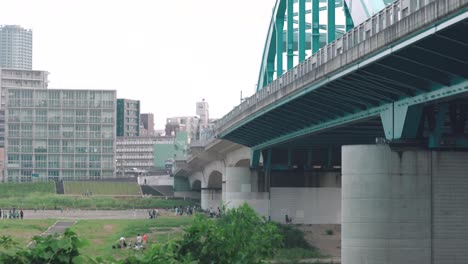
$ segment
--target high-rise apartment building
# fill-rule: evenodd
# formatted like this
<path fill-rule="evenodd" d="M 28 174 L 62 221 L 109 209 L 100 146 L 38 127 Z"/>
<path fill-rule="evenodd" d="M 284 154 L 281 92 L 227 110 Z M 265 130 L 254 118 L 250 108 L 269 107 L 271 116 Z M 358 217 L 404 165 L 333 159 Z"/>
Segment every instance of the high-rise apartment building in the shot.
<path fill-rule="evenodd" d="M 11 182 L 29 182 L 35 180 L 89 180 L 114 177 L 115 173 L 116 91 L 88 90 L 32 89 L 20 88 L 10 88 L 6 97 L 5 120 L 6 139 L 5 144 L 5 178 Z"/>
<path fill-rule="evenodd" d="M 139 136 L 140 132 L 140 100 L 121 99 L 117 99 L 117 136 L 119 137 L 123 136 L 124 137 L 132 137 Z"/>
<path fill-rule="evenodd" d="M 153 113 L 142 113 L 144 114 L 140 114 L 140 136 L 153 136 L 155 135 L 154 124 L 154 117 Z"/>
<path fill-rule="evenodd" d="M 25 69 L 32 70 L 32 30 L 23 28 L 19 26 L 15 25 L 4 25 L 0 27 L 0 68 Z"/>

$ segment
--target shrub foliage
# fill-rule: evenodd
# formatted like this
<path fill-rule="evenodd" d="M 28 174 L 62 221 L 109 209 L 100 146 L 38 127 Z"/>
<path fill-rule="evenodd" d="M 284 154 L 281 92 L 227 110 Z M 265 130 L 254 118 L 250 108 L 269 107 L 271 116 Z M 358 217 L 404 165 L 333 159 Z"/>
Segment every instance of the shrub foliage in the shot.
<path fill-rule="evenodd" d="M 122 260 L 91 259 L 80 255 L 79 249 L 84 243 L 71 231 L 67 230 L 62 237 L 55 236 L 41 237 L 34 237 L 34 247 L 23 249 L 19 249 L 13 253 L 7 253 L 0 251 L 0 263 L 14 263 L 21 264 L 31 263 L 35 264 L 44 263 L 56 264 L 75 263 L 111 263 L 134 264 L 174 264 L 178 263 L 189 264 L 231 263 L 236 264 L 246 263 L 253 264 L 260 263 L 274 254 L 276 250 L 282 246 L 283 238 L 277 226 L 260 217 L 246 204 L 238 208 L 225 211 L 221 219 L 212 219 L 198 214 L 193 223 L 186 229 L 182 239 L 164 244 L 156 244 L 144 254 L 137 256 L 132 256 Z M 1 237 L 0 242 L 0 247 L 8 248 L 15 245 L 6 237 Z"/>

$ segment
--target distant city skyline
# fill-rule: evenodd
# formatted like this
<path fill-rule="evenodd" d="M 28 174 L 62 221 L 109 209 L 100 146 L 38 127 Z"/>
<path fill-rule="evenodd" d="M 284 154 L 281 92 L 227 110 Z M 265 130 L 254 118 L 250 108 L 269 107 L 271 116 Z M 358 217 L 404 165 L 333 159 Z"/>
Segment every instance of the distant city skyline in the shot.
<path fill-rule="evenodd" d="M 163 129 L 167 117 L 196 115 L 195 103 L 205 98 L 210 104 L 212 118 L 221 118 L 240 102 L 240 90 L 245 97 L 255 92 L 259 68 L 274 1 L 253 1 L 241 0 L 233 2 L 210 0 L 198 2 L 188 0 L 172 1 L 113 1 L 107 0 L 70 2 L 55 0 L 34 1 L 30 0 L 3 2 L 0 14 L 0 24 L 17 25 L 33 30 L 33 69 L 50 71 L 49 88 L 72 89 L 116 89 L 118 97 L 141 101 L 141 111 L 154 113 L 155 129 Z"/>

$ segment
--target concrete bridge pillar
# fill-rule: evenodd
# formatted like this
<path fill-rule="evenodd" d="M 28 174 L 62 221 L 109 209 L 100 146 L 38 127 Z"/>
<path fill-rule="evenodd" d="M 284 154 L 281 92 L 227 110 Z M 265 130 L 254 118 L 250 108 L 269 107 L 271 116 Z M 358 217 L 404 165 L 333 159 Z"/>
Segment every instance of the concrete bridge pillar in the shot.
<path fill-rule="evenodd" d="M 222 205 L 222 198 L 221 200 L 222 191 L 219 189 L 211 189 L 207 188 L 201 190 L 201 208 L 204 210 L 209 210 L 211 206 L 215 211 L 216 209 Z"/>
<path fill-rule="evenodd" d="M 223 191 L 224 201 L 228 208 L 238 207 L 244 203 L 248 203 L 257 213 L 263 216 L 268 216 L 269 208 L 269 202 L 268 193 L 264 192 L 258 192 L 257 178 L 257 172 L 252 170 L 248 167 L 226 167 L 226 179 L 225 188 Z"/>
<path fill-rule="evenodd" d="M 359 145 L 355 146 L 344 146 L 342 150 L 342 264 L 380 263 L 390 264 L 405 263 L 424 264 L 461 263 L 468 263 L 468 239 L 468 173 L 468 152 L 458 152 L 418 150 L 408 150 L 392 151 L 388 145 Z"/>

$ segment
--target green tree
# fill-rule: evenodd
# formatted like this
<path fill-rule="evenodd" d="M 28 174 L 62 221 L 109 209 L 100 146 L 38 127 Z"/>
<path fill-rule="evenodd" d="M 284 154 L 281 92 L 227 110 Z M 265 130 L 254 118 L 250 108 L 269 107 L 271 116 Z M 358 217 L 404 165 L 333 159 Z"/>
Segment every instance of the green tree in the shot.
<path fill-rule="evenodd" d="M 198 216 L 192 225 L 185 230 L 185 234 L 183 238 L 179 243 L 177 255 L 180 256 L 189 257 L 202 263 L 260 263 L 267 258 L 273 255 L 274 251 L 281 246 L 282 238 L 276 225 L 266 221 L 264 218 L 260 218 L 247 204 L 245 204 L 237 208 L 229 210 L 223 213 L 223 217 L 218 220 L 210 219 L 202 216 Z"/>
<path fill-rule="evenodd" d="M 61 236 L 56 235 L 52 236 L 51 235 L 44 237 L 37 236 L 33 238 L 33 246 L 30 248 L 18 250 L 11 254 L 0 252 L 0 263 L 32 264 L 42 264 L 46 263 L 51 264 L 84 263 L 84 258 L 79 258 L 80 254 L 78 248 L 82 246 L 83 242 L 79 240 L 75 233 L 69 230 L 68 230 Z M 7 248 L 11 246 L 10 239 L 2 238 L 0 242 L 0 246 Z"/>

